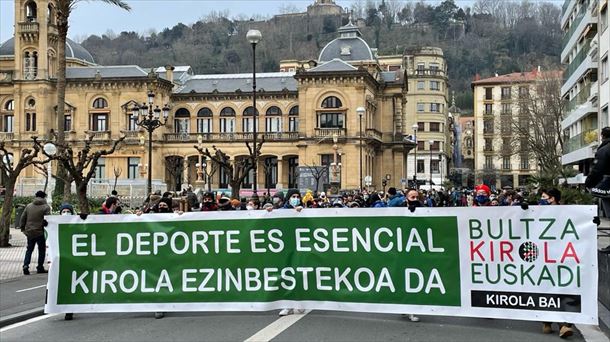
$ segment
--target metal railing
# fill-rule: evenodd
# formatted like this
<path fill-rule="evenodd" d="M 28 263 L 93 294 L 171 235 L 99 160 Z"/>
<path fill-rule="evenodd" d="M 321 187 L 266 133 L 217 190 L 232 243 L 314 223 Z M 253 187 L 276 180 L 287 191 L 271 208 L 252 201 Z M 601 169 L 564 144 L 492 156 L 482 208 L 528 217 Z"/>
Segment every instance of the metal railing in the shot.
<path fill-rule="evenodd" d="M 574 33 L 574 32 L 581 22 L 586 12 L 586 6 L 582 6 L 576 17 L 572 23 L 571 24 L 569 29 L 564 35 L 562 39 L 562 46 L 565 46 L 570 39 Z"/>
<path fill-rule="evenodd" d="M 568 115 L 577 107 L 587 102 L 589 97 L 591 93 L 592 84 L 590 83 L 582 87 L 580 91 L 573 99 L 569 100 L 567 104 L 565 113 Z"/>
<path fill-rule="evenodd" d="M 591 44 L 591 40 L 586 40 L 586 41 L 581 49 L 566 69 L 563 74 L 564 84 L 570 77 L 578 68 L 587 57 Z"/>
<path fill-rule="evenodd" d="M 570 153 L 587 146 L 596 140 L 588 141 L 587 136 L 593 132 L 597 135 L 597 128 L 593 128 L 583 132 L 567 140 L 565 147 L 565 153 Z"/>

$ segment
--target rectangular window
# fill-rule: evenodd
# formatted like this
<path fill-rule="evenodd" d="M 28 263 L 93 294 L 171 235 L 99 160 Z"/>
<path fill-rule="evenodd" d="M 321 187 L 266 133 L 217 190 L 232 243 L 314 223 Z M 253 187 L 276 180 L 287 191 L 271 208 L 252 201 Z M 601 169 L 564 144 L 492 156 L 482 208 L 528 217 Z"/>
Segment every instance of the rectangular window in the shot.
<path fill-rule="evenodd" d="M 235 118 L 220 118 L 220 132 L 223 133 L 234 133 L 235 131 Z"/>
<path fill-rule="evenodd" d="M 430 112 L 437 113 L 441 112 L 440 111 L 440 104 L 438 103 L 430 103 Z"/>
<path fill-rule="evenodd" d="M 320 165 L 325 166 L 330 166 L 334 161 L 334 154 L 321 154 L 320 157 Z M 339 154 L 337 154 L 337 163 L 341 163 L 341 155 Z"/>
<path fill-rule="evenodd" d="M 137 117 L 132 115 L 128 115 L 127 118 L 127 130 L 130 131 L 137 131 L 138 129 L 137 121 Z"/>
<path fill-rule="evenodd" d="M 434 173 L 440 173 L 440 161 L 438 160 L 431 160 L 431 172 Z"/>
<path fill-rule="evenodd" d="M 424 103 L 417 103 L 417 112 L 424 112 Z"/>
<path fill-rule="evenodd" d="M 483 131 L 484 134 L 493 134 L 494 132 L 494 121 L 492 120 L 484 120 L 484 124 Z"/>
<path fill-rule="evenodd" d="M 485 138 L 484 151 L 490 152 L 493 151 L 493 140 L 490 138 Z"/>
<path fill-rule="evenodd" d="M 3 132 L 13 132 L 14 130 L 14 115 L 5 115 L 3 118 Z"/>
<path fill-rule="evenodd" d="M 26 113 L 26 125 L 25 130 L 29 132 L 32 131 L 36 131 L 36 113 Z"/>
<path fill-rule="evenodd" d="M 228 188 L 229 178 L 229 176 L 225 168 L 224 167 L 220 167 L 218 170 L 219 178 L 219 187 L 222 188 Z"/>
<path fill-rule="evenodd" d="M 288 159 L 288 187 L 291 188 L 295 188 L 299 185 L 297 185 L 298 181 L 298 157 L 293 157 Z"/>
<path fill-rule="evenodd" d="M 190 132 L 189 125 L 189 119 L 185 119 L 179 118 L 181 119 L 174 119 L 174 132 L 178 134 L 187 134 Z"/>
<path fill-rule="evenodd" d="M 99 158 L 98 160 L 98 164 L 95 170 L 95 178 L 98 179 L 103 179 L 105 176 L 105 158 Z"/>
<path fill-rule="evenodd" d="M 268 117 L 265 119 L 266 127 L 266 132 L 272 133 L 281 132 L 282 132 L 282 122 L 281 117 Z"/>
<path fill-rule="evenodd" d="M 296 117 L 289 117 L 289 126 L 288 131 L 291 132 L 298 132 L 299 128 L 299 119 Z"/>
<path fill-rule="evenodd" d="M 491 104 L 485 104 L 484 111 L 484 115 L 493 115 L 493 105 Z"/>
<path fill-rule="evenodd" d="M 510 100 L 511 98 L 511 87 L 502 87 L 501 90 L 501 100 Z"/>
<path fill-rule="evenodd" d="M 485 100 L 493 100 L 493 88 L 485 88 Z"/>
<path fill-rule="evenodd" d="M 417 173 L 424 173 L 425 171 L 425 167 L 424 160 L 417 160 Z"/>
<path fill-rule="evenodd" d="M 318 117 L 319 123 L 318 127 L 321 128 L 343 128 L 344 122 L 344 118 L 343 113 L 321 113 Z"/>
<path fill-rule="evenodd" d="M 493 169 L 493 157 L 491 156 L 486 156 L 485 159 L 485 163 L 484 168 L 489 169 Z"/>
<path fill-rule="evenodd" d="M 436 75 L 440 74 L 440 68 L 438 63 L 430 63 L 429 67 L 430 69 L 430 75 Z"/>
<path fill-rule="evenodd" d="M 430 150 L 433 151 L 440 151 L 440 141 L 434 141 L 430 146 Z"/>
<path fill-rule="evenodd" d="M 417 90 L 424 90 L 425 88 L 425 81 L 417 81 Z"/>
<path fill-rule="evenodd" d="M 137 179 L 138 177 L 138 167 L 140 163 L 140 158 L 138 157 L 129 157 L 128 160 L 128 179 Z"/>
<path fill-rule="evenodd" d="M 519 98 L 526 98 L 528 94 L 529 91 L 527 87 L 523 86 L 519 87 Z"/>
<path fill-rule="evenodd" d="M 527 155 L 521 155 L 520 158 L 520 168 L 523 170 L 529 170 L 530 166 L 529 163 L 529 159 Z"/>
<path fill-rule="evenodd" d="M 423 63 L 418 63 L 417 65 L 417 69 L 416 74 L 419 75 L 424 75 L 425 71 L 425 64 Z"/>
<path fill-rule="evenodd" d="M 72 115 L 65 115 L 64 118 L 64 131 L 71 131 L 72 129 Z"/>
<path fill-rule="evenodd" d="M 197 121 L 197 133 L 212 133 L 212 119 L 210 118 L 198 118 Z"/>
<path fill-rule="evenodd" d="M 417 123 L 418 127 L 418 131 L 422 132 L 425 131 L 425 123 L 423 122 L 419 122 Z"/>
<path fill-rule="evenodd" d="M 421 140 L 422 141 L 417 141 L 417 147 L 418 151 L 423 151 L 425 148 L 425 141 Z"/>
<path fill-rule="evenodd" d="M 600 27 L 599 32 L 604 33 L 608 26 L 608 6 L 605 6 L 600 12 L 599 21 Z"/>
<path fill-rule="evenodd" d="M 91 117 L 91 130 L 94 131 L 102 132 L 107 131 L 108 114 L 93 114 Z"/>
<path fill-rule="evenodd" d="M 511 104 L 509 103 L 502 103 L 501 112 L 501 114 L 506 115 L 510 115 L 512 111 Z"/>
<path fill-rule="evenodd" d="M 608 80 L 610 71 L 609 69 L 608 60 L 608 56 L 607 56 L 602 59 L 601 64 L 600 76 L 602 84 L 606 82 Z"/>
<path fill-rule="evenodd" d="M 432 122 L 430 124 L 429 122 L 430 128 L 430 132 L 440 132 L 440 123 Z"/>
<path fill-rule="evenodd" d="M 510 170 L 511 168 L 511 162 L 510 157 L 503 157 L 502 168 L 505 170 Z"/>
<path fill-rule="evenodd" d="M 441 90 L 440 87 L 440 81 L 430 81 L 430 90 L 434 90 L 437 91 Z"/>
<path fill-rule="evenodd" d="M 245 133 L 250 133 L 254 131 L 254 126 L 255 122 L 257 124 L 256 128 L 257 132 L 261 132 L 260 131 L 258 123 L 258 120 L 256 120 L 252 117 L 244 117 L 242 120 L 242 131 Z"/>

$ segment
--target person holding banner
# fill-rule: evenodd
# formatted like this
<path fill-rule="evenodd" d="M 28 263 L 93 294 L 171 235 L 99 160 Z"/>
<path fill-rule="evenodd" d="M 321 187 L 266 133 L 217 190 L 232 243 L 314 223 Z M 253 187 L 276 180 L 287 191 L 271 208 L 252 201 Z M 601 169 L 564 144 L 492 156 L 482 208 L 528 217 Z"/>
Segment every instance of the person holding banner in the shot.
<path fill-rule="evenodd" d="M 559 205 L 561 201 L 561 191 L 555 188 L 545 190 L 541 190 L 541 197 L 539 201 L 539 205 Z M 562 339 L 573 335 L 572 323 L 558 323 L 560 329 L 559 331 L 559 335 Z M 543 322 L 543 334 L 549 334 L 553 333 L 552 322 Z"/>
<path fill-rule="evenodd" d="M 605 191 L 606 194 L 610 191 L 610 127 L 604 127 L 601 131 L 601 135 L 602 141 L 597 150 L 593 164 L 585 182 L 585 186 L 590 189 L 596 188 L 598 190 Z M 606 218 L 610 218 L 610 199 L 609 195 L 603 195 L 604 193 L 592 191 L 593 196 L 598 197 L 600 201 L 602 212 Z"/>
<path fill-rule="evenodd" d="M 490 198 L 491 192 L 490 188 L 486 185 L 485 184 L 481 184 L 475 187 L 475 195 L 473 203 L 473 206 L 490 206 L 491 204 Z"/>

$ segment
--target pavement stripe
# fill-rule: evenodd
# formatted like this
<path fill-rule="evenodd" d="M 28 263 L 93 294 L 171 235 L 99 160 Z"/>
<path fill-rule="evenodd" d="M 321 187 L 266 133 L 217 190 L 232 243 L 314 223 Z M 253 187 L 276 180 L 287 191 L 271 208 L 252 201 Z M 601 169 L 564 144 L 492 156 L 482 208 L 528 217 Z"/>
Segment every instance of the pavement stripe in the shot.
<path fill-rule="evenodd" d="M 45 284 L 38 286 L 19 290 L 16 291 L 16 293 L 18 293 L 28 291 L 44 287 L 46 287 L 46 284 Z"/>
<path fill-rule="evenodd" d="M 40 316 L 36 317 L 17 323 L 4 327 L 0 329 L 0 333 L 16 328 L 32 323 L 50 318 L 58 315 L 60 314 L 47 314 Z"/>
<path fill-rule="evenodd" d="M 586 342 L 608 342 L 609 338 L 600 330 L 599 326 L 587 325 L 576 325 L 577 329 L 581 332 Z"/>
<path fill-rule="evenodd" d="M 270 324 L 247 339 L 243 342 L 267 342 L 274 338 L 287 329 L 302 318 L 306 316 L 312 310 L 307 310 L 301 314 L 294 314 L 282 317 Z"/>

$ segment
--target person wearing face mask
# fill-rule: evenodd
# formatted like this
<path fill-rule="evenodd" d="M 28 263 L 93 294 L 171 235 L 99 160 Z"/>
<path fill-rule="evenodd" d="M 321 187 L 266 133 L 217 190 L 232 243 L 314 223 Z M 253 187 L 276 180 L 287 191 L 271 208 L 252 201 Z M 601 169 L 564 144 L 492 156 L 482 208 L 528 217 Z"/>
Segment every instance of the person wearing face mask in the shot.
<path fill-rule="evenodd" d="M 287 199 L 286 203 L 283 208 L 286 209 L 294 209 L 298 212 L 301 212 L 303 208 L 301 200 L 301 196 L 298 190 L 293 189 L 288 191 L 287 195 Z M 283 316 L 290 315 L 295 313 L 302 313 L 305 311 L 300 309 L 287 308 L 283 309 L 279 312 L 279 316 Z M 272 211 L 270 210 L 268 209 L 268 211 Z"/>
<path fill-rule="evenodd" d="M 420 200 L 418 191 L 412 188 L 407 190 L 407 194 L 405 204 L 408 207 L 421 207 L 423 206 Z"/>
<path fill-rule="evenodd" d="M 491 205 L 490 196 L 491 192 L 490 188 L 486 185 L 482 184 L 475 187 L 475 196 L 473 200 L 473 206 L 489 206 Z"/>
<path fill-rule="evenodd" d="M 555 188 L 552 188 L 547 190 L 541 190 L 541 197 L 538 204 L 541 205 L 561 205 L 561 191 Z M 573 335 L 572 323 L 557 323 L 559 327 L 559 337 L 564 338 L 568 337 Z M 553 331 L 552 322 L 543 322 L 543 334 L 551 334 Z"/>
<path fill-rule="evenodd" d="M 63 203 L 59 208 L 60 215 L 65 216 L 73 215 L 75 214 L 74 209 L 72 205 L 68 203 Z"/>
<path fill-rule="evenodd" d="M 153 212 L 158 213 L 171 213 L 173 212 L 172 207 L 172 201 L 170 198 L 164 197 L 159 202 L 153 210 Z"/>
<path fill-rule="evenodd" d="M 201 206 L 201 211 L 216 211 L 218 210 L 218 206 L 214 198 L 215 198 L 214 194 L 211 192 L 206 192 L 203 196 Z"/>

